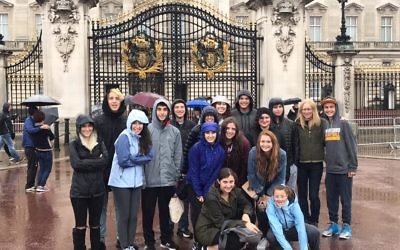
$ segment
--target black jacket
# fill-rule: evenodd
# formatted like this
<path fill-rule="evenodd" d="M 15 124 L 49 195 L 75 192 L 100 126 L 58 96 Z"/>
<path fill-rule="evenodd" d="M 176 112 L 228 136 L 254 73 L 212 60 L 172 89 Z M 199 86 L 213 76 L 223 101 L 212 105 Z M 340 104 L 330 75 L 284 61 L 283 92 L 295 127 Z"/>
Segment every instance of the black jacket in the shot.
<path fill-rule="evenodd" d="M 103 195 L 105 192 L 105 187 L 103 179 L 103 170 L 105 167 L 109 157 L 105 145 L 100 138 L 97 138 L 97 144 L 91 151 L 85 146 L 82 143 L 79 136 L 69 146 L 70 159 L 71 165 L 74 171 L 73 173 L 70 192 L 70 197 L 75 198 L 84 198 L 97 197 Z M 83 119 L 77 119 L 77 134 L 79 131 L 79 127 L 83 124 L 89 122 L 93 122 L 89 116 L 79 116 Z M 96 134 L 95 129 L 93 134 Z"/>
<path fill-rule="evenodd" d="M 14 133 L 11 118 L 11 116 L 9 112 L 9 108 L 10 104 L 6 102 L 6 103 L 3 104 L 2 113 L 0 113 L 0 135 L 3 135 L 8 133 L 12 134 Z"/>

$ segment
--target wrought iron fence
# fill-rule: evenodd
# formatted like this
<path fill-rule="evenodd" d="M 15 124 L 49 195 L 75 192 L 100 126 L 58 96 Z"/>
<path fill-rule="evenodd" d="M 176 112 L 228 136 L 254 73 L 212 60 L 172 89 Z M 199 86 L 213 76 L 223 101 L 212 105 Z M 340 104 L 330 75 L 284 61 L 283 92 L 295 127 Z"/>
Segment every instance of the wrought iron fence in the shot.
<path fill-rule="evenodd" d="M 313 100 L 318 102 L 326 96 L 330 95 L 334 95 L 335 71 L 335 66 L 329 64 L 317 56 L 306 42 L 305 47 L 305 54 L 306 58 L 305 63 L 305 97 Z"/>
<path fill-rule="evenodd" d="M 89 38 L 90 48 L 90 61 L 91 73 L 89 90 L 90 94 L 90 107 L 100 104 L 107 88 L 118 85 L 124 94 L 134 94 L 140 91 L 149 91 L 158 93 L 172 100 L 176 98 L 187 100 L 199 97 L 211 97 L 218 94 L 226 96 L 233 103 L 237 91 L 244 88 L 250 90 L 256 103 L 258 98 L 257 89 L 257 37 L 255 24 L 247 27 L 234 24 L 231 20 L 225 19 L 208 6 L 201 6 L 197 1 L 165 2 L 155 1 L 155 5 L 140 6 L 133 10 L 131 16 L 114 23 L 93 23 L 92 34 Z M 199 53 L 199 42 L 208 40 L 212 44 L 222 44 L 223 51 L 217 51 L 213 48 L 207 46 L 207 51 L 203 51 L 204 61 L 199 62 L 195 55 Z M 154 53 L 143 50 L 135 55 L 133 52 L 140 35 L 142 40 L 149 44 L 154 44 Z M 212 66 L 216 60 L 221 60 L 225 63 L 224 67 Z M 203 68 L 207 65 L 211 68 L 218 69 L 211 73 Z M 140 63 L 139 67 L 135 67 L 134 63 Z M 151 58 L 155 59 L 152 65 Z"/>
<path fill-rule="evenodd" d="M 25 99 L 33 95 L 43 93 L 42 54 L 42 45 L 41 41 L 42 33 L 41 31 L 36 43 L 28 53 L 15 62 L 11 62 L 6 68 L 6 81 L 7 101 L 11 104 L 12 112 L 17 114 L 16 122 L 23 121 L 27 114 L 27 109 L 19 104 Z"/>
<path fill-rule="evenodd" d="M 355 73 L 354 77 L 355 81 L 355 110 L 369 110 L 368 115 L 369 113 L 370 118 L 380 116 L 384 113 L 391 114 L 391 116 L 400 116 L 400 65 L 390 65 L 386 66 L 378 65 L 360 65 L 355 68 Z"/>
<path fill-rule="evenodd" d="M 389 117 L 384 118 L 366 119 L 354 119 L 349 121 L 353 126 L 357 138 L 358 150 L 358 157 L 365 157 L 389 159 L 400 159 L 400 117 L 393 118 Z"/>

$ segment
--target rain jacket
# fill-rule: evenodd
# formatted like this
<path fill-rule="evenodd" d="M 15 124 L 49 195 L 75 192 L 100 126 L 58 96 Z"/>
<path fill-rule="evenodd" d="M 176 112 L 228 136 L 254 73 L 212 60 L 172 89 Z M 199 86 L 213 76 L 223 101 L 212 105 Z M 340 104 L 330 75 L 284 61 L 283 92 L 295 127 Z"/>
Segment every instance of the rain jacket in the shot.
<path fill-rule="evenodd" d="M 203 245 L 211 245 L 217 233 L 221 231 L 221 228 L 225 220 L 232 220 L 226 227 L 231 228 L 237 226 L 244 226 L 244 221 L 241 220 L 243 214 L 247 214 L 252 218 L 252 207 L 240 188 L 234 188 L 230 193 L 228 202 L 222 198 L 219 188 L 212 186 L 207 197 L 206 198 L 195 226 L 196 239 Z"/>
<path fill-rule="evenodd" d="M 212 144 L 207 142 L 204 137 L 205 132 L 209 131 L 213 131 L 218 134 L 219 127 L 218 124 L 214 123 L 207 122 L 202 125 L 201 130 L 201 136 L 200 141 L 195 144 L 189 151 L 189 169 L 187 177 L 187 181 L 191 184 L 196 195 L 197 196 L 206 196 L 211 186 L 216 180 L 220 171 L 220 170 L 224 163 L 225 157 L 225 152 L 223 148 L 220 144 L 218 140 L 218 135 L 216 142 Z"/>
<path fill-rule="evenodd" d="M 254 147 L 249 151 L 248 164 L 248 175 L 249 185 L 259 196 L 264 195 L 272 196 L 272 192 L 274 187 L 281 184 L 285 184 L 286 168 L 286 154 L 284 150 L 280 149 L 279 155 L 278 168 L 278 172 L 274 179 L 271 183 L 267 182 L 268 181 L 257 174 L 256 161 L 256 147 Z"/>
<path fill-rule="evenodd" d="M 34 125 L 35 123 L 32 117 L 33 116 L 29 116 L 25 119 L 23 129 L 22 146 L 25 148 L 34 148 L 34 144 L 31 138 L 31 135 L 40 131 L 40 127 Z"/>
<path fill-rule="evenodd" d="M 115 150 L 115 146 L 114 145 L 115 141 L 119 135 L 125 128 L 126 120 L 126 115 L 123 113 L 127 110 L 123 100 L 121 102 L 120 109 L 116 112 L 112 112 L 108 104 L 107 96 L 105 96 L 103 100 L 102 106 L 103 114 L 95 117 L 94 120 L 98 129 L 98 136 L 102 138 L 110 156 L 107 165 L 104 170 L 104 183 L 107 184 L 108 182 L 111 169 L 112 161 Z"/>
<path fill-rule="evenodd" d="M 85 145 L 82 142 L 79 135 L 80 128 L 83 124 L 88 123 L 94 124 L 94 122 L 89 116 L 81 115 L 77 119 L 76 124 L 77 138 L 69 144 L 69 152 L 71 165 L 74 171 L 73 173 L 70 192 L 70 197 L 75 198 L 88 198 L 102 196 L 105 192 L 105 187 L 103 179 L 103 172 L 108 160 L 108 153 L 104 144 L 101 139 L 97 135 L 96 128 L 94 127 L 91 137 L 91 146 Z"/>
<path fill-rule="evenodd" d="M 165 125 L 161 123 L 156 114 L 156 108 L 159 103 L 163 103 L 167 105 L 169 112 L 171 112 L 170 103 L 164 99 L 157 99 L 153 105 L 152 120 L 148 127 L 151 135 L 153 148 L 153 159 L 147 164 L 145 169 L 146 187 L 154 187 L 175 186 L 180 174 L 180 170 L 182 155 L 182 143 L 179 130 L 175 127 L 169 124 L 169 120 Z"/>
<path fill-rule="evenodd" d="M 0 135 L 10 133 L 10 135 L 14 134 L 13 127 L 11 119 L 11 115 L 9 111 L 10 104 L 7 102 L 6 102 L 3 104 L 2 113 L 0 113 Z"/>
<path fill-rule="evenodd" d="M 306 231 L 305 226 L 304 217 L 301 210 L 296 197 L 288 200 L 285 205 L 281 209 L 277 206 L 273 197 L 271 197 L 268 202 L 266 212 L 269 222 L 270 227 L 275 237 L 279 243 L 281 247 L 285 250 L 292 250 L 292 246 L 290 244 L 286 239 L 283 231 L 291 229 L 293 227 L 295 227 L 298 233 L 298 235 L 300 250 L 308 250 L 308 240 Z"/>
<path fill-rule="evenodd" d="M 240 90 L 236 96 L 235 109 L 232 110 L 231 114 L 238 122 L 240 129 L 244 134 L 249 141 L 251 140 L 251 132 L 254 127 L 255 120 L 256 116 L 256 109 L 252 107 L 254 105 L 252 96 L 251 95 L 250 91 L 246 90 Z M 243 113 L 240 111 L 239 100 L 241 95 L 247 95 L 250 99 L 250 103 L 249 105 L 250 109 L 247 113 Z"/>
<path fill-rule="evenodd" d="M 341 119 L 339 112 L 338 106 L 336 103 L 336 112 L 332 119 L 329 119 L 325 114 L 324 116 L 328 121 L 328 127 L 325 131 L 325 152 L 326 172 L 333 174 L 346 174 L 352 171 L 356 171 L 358 166 L 357 153 L 357 144 L 356 139 L 353 133 L 349 123 L 345 120 Z"/>
<path fill-rule="evenodd" d="M 126 127 L 120 134 L 115 143 L 115 151 L 112 163 L 112 166 L 108 185 L 112 187 L 125 188 L 136 188 L 144 185 L 144 165 L 152 159 L 151 149 L 147 156 L 140 153 L 139 143 L 140 135 L 135 134 L 131 129 L 131 126 L 134 121 L 139 121 L 143 123 L 148 123 L 148 119 L 144 113 L 144 112 L 137 110 L 132 110 L 127 118 Z"/>

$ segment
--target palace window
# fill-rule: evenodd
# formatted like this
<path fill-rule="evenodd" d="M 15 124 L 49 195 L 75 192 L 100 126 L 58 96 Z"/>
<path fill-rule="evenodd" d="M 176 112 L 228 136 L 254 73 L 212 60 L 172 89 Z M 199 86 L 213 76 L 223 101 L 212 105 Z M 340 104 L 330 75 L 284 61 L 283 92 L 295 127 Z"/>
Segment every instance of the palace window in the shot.
<path fill-rule="evenodd" d="M 381 17 L 381 41 L 385 41 L 388 42 L 392 41 L 392 28 L 393 30 L 392 23 L 393 19 L 392 17 L 384 16 L 385 17 Z"/>
<path fill-rule="evenodd" d="M 7 40 L 8 38 L 8 14 L 0 14 L 0 35 L 1 33 L 4 37 L 3 40 Z"/>
<path fill-rule="evenodd" d="M 319 16 L 310 16 L 310 22 L 309 29 L 310 31 L 309 36 L 312 42 L 313 41 L 321 41 L 321 17 Z"/>
<path fill-rule="evenodd" d="M 347 16 L 346 19 L 346 34 L 350 36 L 350 40 L 353 41 L 357 41 L 357 27 L 358 21 L 357 16 Z"/>
<path fill-rule="evenodd" d="M 42 28 L 42 21 L 41 14 L 35 14 L 35 29 L 37 34 L 39 34 Z"/>

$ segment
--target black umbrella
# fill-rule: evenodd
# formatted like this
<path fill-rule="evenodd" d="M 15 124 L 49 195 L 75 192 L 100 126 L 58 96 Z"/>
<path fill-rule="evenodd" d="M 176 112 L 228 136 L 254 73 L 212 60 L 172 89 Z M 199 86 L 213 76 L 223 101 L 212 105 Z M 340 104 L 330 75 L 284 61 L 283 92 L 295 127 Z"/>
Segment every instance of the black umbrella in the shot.
<path fill-rule="evenodd" d="M 34 95 L 21 102 L 21 105 L 30 106 L 44 106 L 54 105 L 58 105 L 62 104 L 53 98 L 42 94 L 38 94 L 40 95 Z"/>
<path fill-rule="evenodd" d="M 58 112 L 58 108 L 56 107 L 50 107 L 52 108 L 47 108 L 42 110 L 45 115 L 45 118 L 44 123 L 50 125 L 53 123 L 58 120 L 59 116 Z"/>
<path fill-rule="evenodd" d="M 283 101 L 284 105 L 296 104 L 297 103 L 301 102 L 301 99 L 298 97 L 293 97 L 295 98 L 290 98 Z"/>

